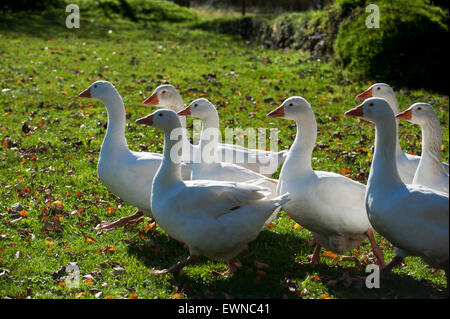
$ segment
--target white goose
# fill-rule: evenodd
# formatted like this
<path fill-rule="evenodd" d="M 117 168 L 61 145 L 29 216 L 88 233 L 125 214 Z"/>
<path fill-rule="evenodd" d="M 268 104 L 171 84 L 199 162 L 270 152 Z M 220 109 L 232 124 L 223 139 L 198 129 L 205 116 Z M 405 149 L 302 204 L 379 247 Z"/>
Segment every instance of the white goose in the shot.
<path fill-rule="evenodd" d="M 244 147 L 237 145 L 219 143 L 217 148 L 219 153 L 219 159 L 224 162 L 234 163 L 269 177 L 273 175 L 277 170 L 278 165 L 284 162 L 287 155 L 287 151 L 274 152 L 262 150 L 244 148 Z M 178 112 L 185 108 L 185 106 L 180 95 L 174 86 L 169 84 L 164 84 L 156 88 L 150 97 L 143 102 L 144 105 L 150 105 L 170 109 Z M 194 145 L 190 144 L 187 138 L 183 140 L 183 144 L 189 149 L 190 159 L 193 160 L 194 156 L 198 149 L 198 145 Z M 183 128 L 186 128 L 186 119 L 182 118 L 181 123 Z M 242 161 L 240 156 L 243 156 L 244 161 Z M 273 165 L 272 163 L 278 163 L 277 165 Z"/>
<path fill-rule="evenodd" d="M 382 272 L 387 273 L 407 256 L 419 256 L 432 266 L 439 268 L 444 268 L 448 278 L 449 242 L 449 196 L 420 185 L 406 185 L 400 178 L 395 159 L 397 127 L 393 111 L 385 99 L 377 98 L 369 98 L 360 105 L 344 113 L 349 116 L 358 116 L 375 124 L 376 135 L 375 140 L 375 149 L 367 186 L 365 202 L 369 219 L 375 230 L 388 239 L 396 248 L 396 256 Z"/>
<path fill-rule="evenodd" d="M 267 218 L 271 216 L 274 210 L 287 201 L 287 195 L 272 199 L 265 198 L 266 189 L 254 184 L 205 180 L 183 181 L 181 177 L 180 166 L 180 155 L 176 152 L 171 152 L 173 146 L 181 141 L 181 136 L 170 136 L 173 130 L 182 127 L 179 118 L 173 110 L 162 109 L 136 121 L 137 123 L 151 125 L 164 131 L 164 159 L 154 179 L 151 205 L 154 218 L 163 229 L 172 237 L 189 245 L 190 258 L 167 269 L 153 271 L 154 275 L 177 271 L 195 260 L 195 257 L 202 255 L 215 260 L 226 260 L 230 267 L 230 260 L 246 248 L 248 243 L 256 238 Z"/>
<path fill-rule="evenodd" d="M 193 164 L 191 179 L 194 180 L 200 179 L 242 182 L 258 179 L 263 179 L 268 182 L 263 184 L 270 189 L 275 196 L 277 181 L 273 179 L 268 178 L 261 174 L 255 172 L 239 165 L 221 162 L 219 161 L 217 149 L 219 144 L 218 142 L 220 134 L 219 123 L 219 118 L 215 106 L 206 99 L 202 98 L 194 101 L 188 106 L 177 114 L 180 116 L 192 116 L 202 119 L 202 128 L 199 146 L 200 146 L 199 158 Z M 235 151 L 239 154 L 239 149 Z"/>
<path fill-rule="evenodd" d="M 396 158 L 399 174 L 404 183 L 408 184 L 412 183 L 416 171 L 420 161 L 420 156 L 413 155 L 404 153 L 399 142 L 398 135 L 396 137 Z M 399 114 L 399 106 L 395 94 L 393 90 L 388 84 L 382 83 L 376 83 L 371 86 L 365 91 L 357 96 L 358 99 L 362 100 L 366 99 L 370 97 L 377 97 L 385 99 L 393 110 L 394 114 Z M 448 164 L 443 163 L 448 175 L 449 169 Z M 398 120 L 396 123 L 397 131 L 398 133 Z"/>
<path fill-rule="evenodd" d="M 449 175 L 442 164 L 441 157 L 441 153 L 442 137 L 439 119 L 432 106 L 426 103 L 415 103 L 406 110 L 396 115 L 397 119 L 409 121 L 414 124 L 420 125 L 422 129 L 422 155 L 412 183 L 423 185 L 436 190 L 449 194 Z"/>
<path fill-rule="evenodd" d="M 104 222 L 100 225 L 100 229 L 106 230 L 110 230 L 136 220 L 144 214 L 150 217 L 152 216 L 149 198 L 151 193 L 153 178 L 162 162 L 162 154 L 143 152 L 134 152 L 129 149 L 125 136 L 126 118 L 125 108 L 121 97 L 116 89 L 110 82 L 104 81 L 96 81 L 85 90 L 77 97 L 97 99 L 102 101 L 107 109 L 108 119 L 108 124 L 106 133 L 101 147 L 97 169 L 98 175 L 103 184 L 113 193 L 130 204 L 138 208 L 136 213 L 113 222 Z M 192 168 L 192 164 L 182 163 L 182 177 L 189 180 Z"/>
<path fill-rule="evenodd" d="M 217 149 L 220 134 L 218 113 L 216 109 L 212 103 L 206 99 L 201 98 L 194 101 L 183 110 L 176 114 L 180 116 L 191 116 L 200 118 L 202 121 L 202 130 L 199 144 L 198 157 L 194 162 L 192 169 L 191 180 L 216 180 L 221 181 L 244 182 L 259 180 L 259 185 L 268 188 L 271 194 L 266 197 L 271 198 L 276 197 L 277 191 L 277 180 L 269 178 L 256 172 L 236 164 L 221 162 L 219 161 Z M 271 223 L 277 216 L 279 210 L 275 210 L 273 215 L 265 221 L 264 227 Z M 239 150 L 236 150 L 239 155 Z"/>
<path fill-rule="evenodd" d="M 373 231 L 367 216 L 364 204 L 365 186 L 357 182 L 336 173 L 312 170 L 311 158 L 317 135 L 317 126 L 314 114 L 309 103 L 302 97 L 295 96 L 287 99 L 276 109 L 266 116 L 270 118 L 279 117 L 295 121 L 297 126 L 297 134 L 294 142 L 290 149 L 288 157 L 281 170 L 278 182 L 278 193 L 290 192 L 290 201 L 282 207 L 292 219 L 311 231 L 316 242 L 316 247 L 311 263 L 319 263 L 321 246 L 338 254 L 342 254 L 356 247 L 368 237 L 380 267 L 384 266 L 383 255 L 374 238 Z"/>

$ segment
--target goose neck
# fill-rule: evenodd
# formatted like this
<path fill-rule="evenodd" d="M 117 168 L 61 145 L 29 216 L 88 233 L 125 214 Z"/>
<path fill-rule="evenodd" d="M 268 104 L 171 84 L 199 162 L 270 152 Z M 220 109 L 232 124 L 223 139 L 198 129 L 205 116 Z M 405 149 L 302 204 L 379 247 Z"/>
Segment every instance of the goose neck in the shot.
<path fill-rule="evenodd" d="M 158 184 L 160 190 L 168 188 L 176 183 L 181 182 L 181 169 L 180 165 L 182 157 L 181 154 L 181 148 L 182 138 L 180 134 L 172 134 L 173 131 L 164 131 L 164 138 L 163 159 L 162 163 L 155 177 L 154 183 Z"/>
<path fill-rule="evenodd" d="M 315 145 L 317 134 L 317 126 L 314 115 L 313 113 L 311 118 L 306 120 L 297 120 L 296 123 L 297 130 L 295 139 L 293 145 L 292 145 L 286 162 L 288 161 L 295 164 L 295 168 L 291 168 L 290 171 L 294 170 L 299 173 L 305 173 L 312 172 L 312 168 L 311 161 L 312 153 Z"/>
<path fill-rule="evenodd" d="M 396 145 L 395 136 L 397 136 L 397 130 L 395 118 L 393 117 L 387 117 L 375 124 L 376 133 L 375 138 L 375 148 L 371 170 L 370 172 L 368 184 L 373 185 L 371 186 L 378 184 L 380 189 L 389 189 L 390 186 L 397 186 L 403 184 L 398 172 L 395 154 L 396 154 Z"/>
<path fill-rule="evenodd" d="M 399 105 L 395 95 L 396 94 L 392 92 L 385 97 L 386 102 L 387 101 L 394 113 L 394 114 L 398 114 L 399 112 Z M 395 145 L 396 145 L 395 153 L 396 151 L 396 156 L 404 156 L 404 153 L 401 147 L 398 136 L 396 133 Z M 399 120 L 396 119 L 395 122 L 396 128 L 398 132 L 398 130 Z"/>
<path fill-rule="evenodd" d="M 218 113 L 214 113 L 202 118 L 202 128 L 200 140 L 200 149 L 202 158 L 202 162 L 217 162 L 218 158 L 217 155 L 219 139 L 220 135 Z"/>
<path fill-rule="evenodd" d="M 103 102 L 107 110 L 108 120 L 107 129 L 104 140 L 102 144 L 101 152 L 108 151 L 119 151 L 128 150 L 127 142 L 125 137 L 126 117 L 125 109 L 122 98 L 116 91 L 111 94 L 104 98 L 103 97 Z"/>
<path fill-rule="evenodd" d="M 431 120 L 422 126 L 422 157 L 425 157 L 437 162 L 441 163 L 441 154 L 442 136 L 439 121 L 436 115 L 436 119 Z"/>

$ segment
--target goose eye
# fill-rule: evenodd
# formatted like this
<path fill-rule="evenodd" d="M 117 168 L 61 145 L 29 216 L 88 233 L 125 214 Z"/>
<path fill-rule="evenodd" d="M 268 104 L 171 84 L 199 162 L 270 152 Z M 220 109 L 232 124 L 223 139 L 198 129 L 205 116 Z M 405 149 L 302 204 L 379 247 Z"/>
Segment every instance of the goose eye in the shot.
<path fill-rule="evenodd" d="M 194 107 L 197 107 L 198 105 L 199 104 L 194 104 Z"/>
<path fill-rule="evenodd" d="M 420 110 L 423 108 L 419 107 L 416 109 Z"/>
<path fill-rule="evenodd" d="M 97 85 L 94 85 L 94 88 L 97 88 Z"/>
<path fill-rule="evenodd" d="M 375 105 L 373 103 L 369 103 L 369 106 L 373 107 L 371 106 Z"/>
<path fill-rule="evenodd" d="M 377 87 L 377 90 L 380 90 L 380 87 Z"/>
<path fill-rule="evenodd" d="M 293 106 L 293 103 L 289 103 L 289 106 Z"/>
<path fill-rule="evenodd" d="M 162 94 L 165 94 L 167 92 L 164 90 L 163 89 Z"/>
<path fill-rule="evenodd" d="M 159 115 L 160 117 L 164 115 L 162 114 L 161 112 Z"/>

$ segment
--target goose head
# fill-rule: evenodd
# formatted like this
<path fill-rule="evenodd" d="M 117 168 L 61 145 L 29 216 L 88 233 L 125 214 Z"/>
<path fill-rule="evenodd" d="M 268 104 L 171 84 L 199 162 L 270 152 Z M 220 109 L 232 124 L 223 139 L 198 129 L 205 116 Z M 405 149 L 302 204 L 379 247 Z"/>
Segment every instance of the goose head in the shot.
<path fill-rule="evenodd" d="M 381 98 L 372 97 L 367 99 L 361 104 L 354 108 L 346 112 L 345 111 L 345 115 L 359 117 L 370 122 L 375 123 L 381 122 L 390 117 L 394 118 L 394 114 L 390 106 L 386 100 Z"/>
<path fill-rule="evenodd" d="M 170 109 L 175 111 L 179 111 L 181 109 L 179 105 L 183 103 L 181 101 L 181 97 L 176 89 L 173 85 L 168 84 L 164 84 L 159 86 L 155 89 L 150 97 L 145 100 L 142 104 L 145 105 L 155 106 L 163 108 Z"/>
<path fill-rule="evenodd" d="M 90 98 L 98 100 L 103 100 L 111 94 L 116 92 L 116 90 L 112 83 L 111 83 L 107 81 L 97 81 L 93 83 L 92 83 L 89 87 L 78 95 L 78 97 L 85 98 Z"/>
<path fill-rule="evenodd" d="M 384 83 L 376 83 L 372 85 L 366 90 L 360 94 L 356 96 L 357 99 L 364 100 L 368 98 L 373 97 L 383 98 L 388 100 L 390 98 L 395 97 L 395 95 L 393 89 L 388 84 Z"/>
<path fill-rule="evenodd" d="M 181 127 L 180 121 L 177 115 L 174 111 L 167 109 L 160 109 L 144 117 L 140 118 L 135 122 L 138 124 L 143 124 L 150 125 L 156 128 L 164 131 L 169 132 L 176 128 Z"/>
<path fill-rule="evenodd" d="M 209 117 L 209 116 L 217 114 L 217 111 L 214 105 L 208 100 L 204 98 L 199 98 L 190 103 L 186 108 L 182 110 L 177 113 L 179 116 L 191 116 L 199 118 L 203 120 Z"/>
<path fill-rule="evenodd" d="M 430 121 L 436 118 L 436 114 L 433 109 L 431 105 L 426 103 L 416 103 L 411 105 L 408 109 L 396 115 L 397 119 L 405 120 L 418 125 L 422 126 L 426 125 Z"/>
<path fill-rule="evenodd" d="M 296 121 L 306 120 L 310 120 L 312 111 L 311 106 L 308 101 L 304 98 L 299 96 L 294 96 L 289 98 L 288 98 L 277 108 L 271 112 L 266 115 L 266 117 L 271 118 L 276 118 L 278 117 Z"/>

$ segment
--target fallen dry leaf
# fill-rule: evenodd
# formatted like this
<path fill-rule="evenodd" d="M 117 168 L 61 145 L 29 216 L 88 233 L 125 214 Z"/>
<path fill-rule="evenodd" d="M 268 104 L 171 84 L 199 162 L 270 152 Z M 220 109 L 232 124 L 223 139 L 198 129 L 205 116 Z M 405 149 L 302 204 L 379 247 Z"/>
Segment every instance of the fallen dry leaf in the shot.
<path fill-rule="evenodd" d="M 338 255 L 330 251 L 326 251 L 322 256 L 328 258 L 334 259 L 338 259 Z"/>
<path fill-rule="evenodd" d="M 302 229 L 303 228 L 300 224 L 296 223 L 294 226 L 294 229 Z"/>
<path fill-rule="evenodd" d="M 29 213 L 28 212 L 23 210 L 23 212 L 22 210 L 19 214 L 24 217 L 30 216 L 29 215 Z"/>
<path fill-rule="evenodd" d="M 80 292 L 76 294 L 75 297 L 75 298 L 79 299 L 77 298 L 81 298 L 81 297 L 86 295 L 86 292 Z"/>
<path fill-rule="evenodd" d="M 156 223 L 154 222 L 145 226 L 145 231 L 147 232 L 149 231 L 156 226 Z"/>
<path fill-rule="evenodd" d="M 85 242 L 92 243 L 96 241 L 92 238 L 93 237 L 87 235 L 83 232 L 81 232 L 85 239 Z"/>

